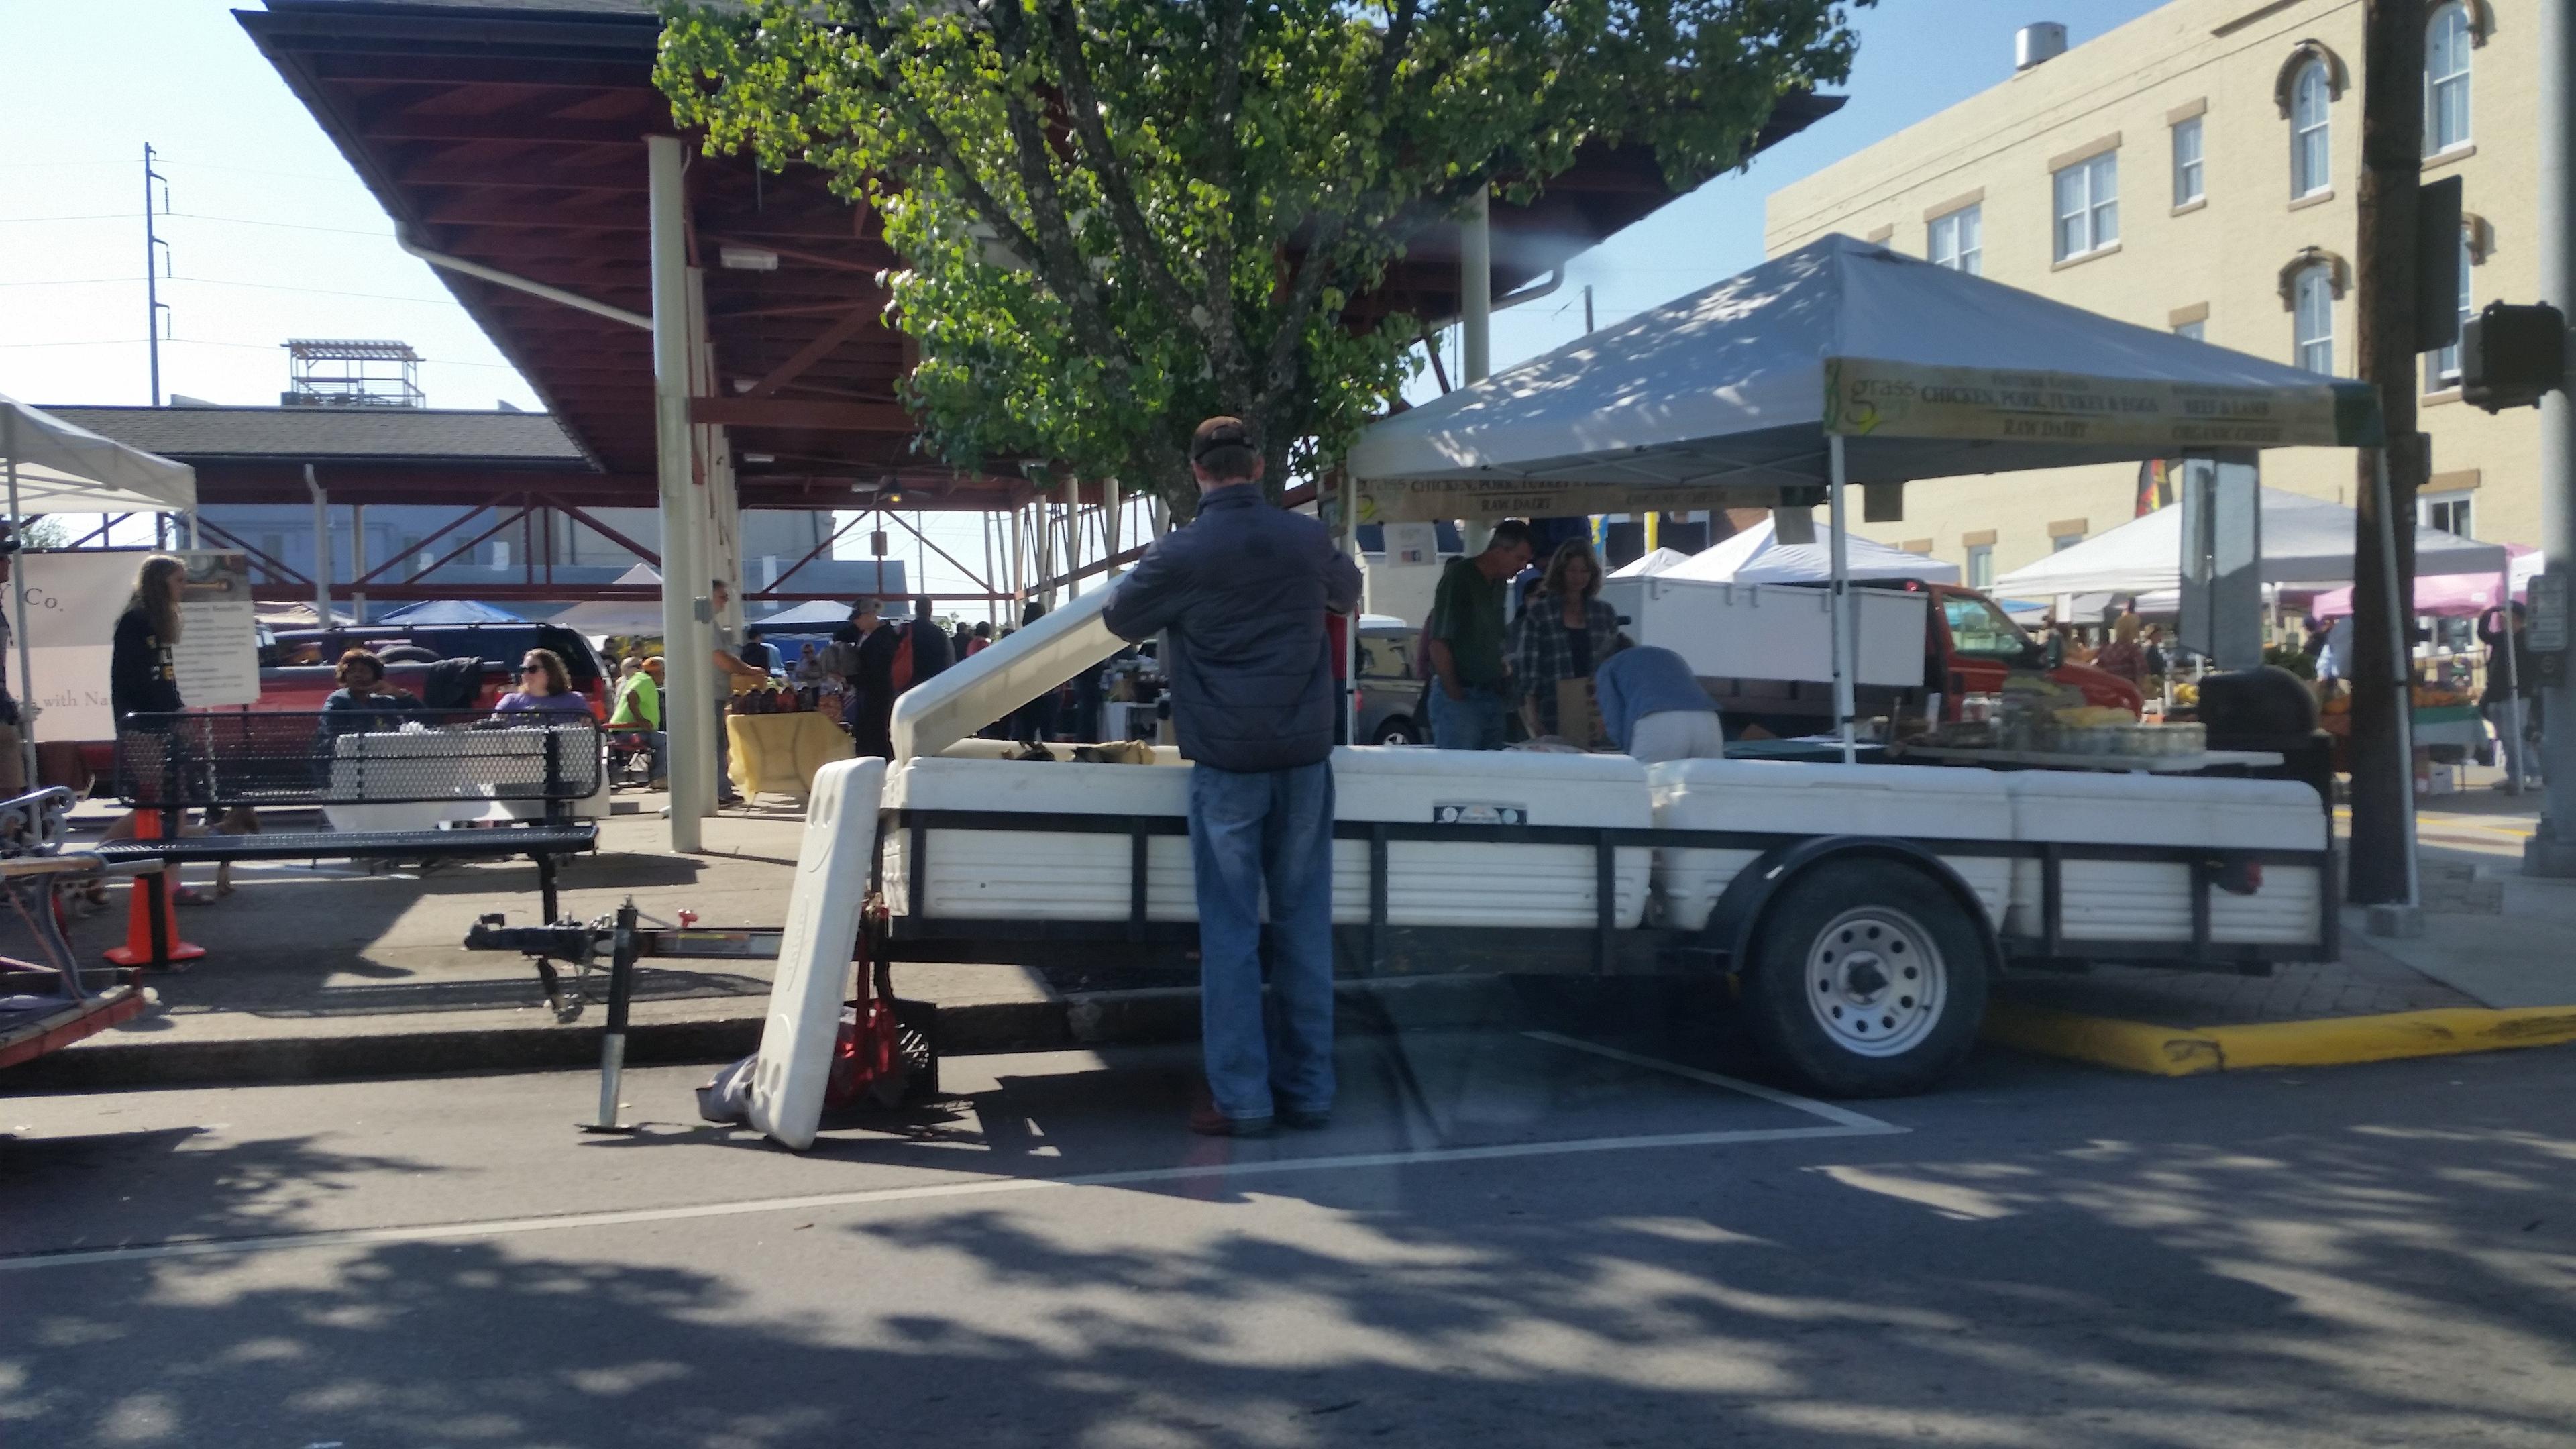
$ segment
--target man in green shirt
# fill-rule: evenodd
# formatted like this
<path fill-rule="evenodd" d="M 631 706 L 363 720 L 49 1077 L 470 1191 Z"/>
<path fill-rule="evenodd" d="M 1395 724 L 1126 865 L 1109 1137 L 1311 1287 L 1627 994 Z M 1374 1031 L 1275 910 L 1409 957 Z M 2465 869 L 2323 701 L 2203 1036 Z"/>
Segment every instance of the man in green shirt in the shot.
<path fill-rule="evenodd" d="M 1428 693 L 1434 745 L 1443 750 L 1496 750 L 1504 748 L 1508 713 L 1505 663 L 1506 607 L 1511 580 L 1530 563 L 1534 550 L 1527 525 L 1515 519 L 1497 524 L 1485 549 L 1473 557 L 1451 560 L 1439 584 L 1427 630 L 1427 649 L 1435 683 Z"/>
<path fill-rule="evenodd" d="M 643 659 L 639 667 L 621 679 L 607 727 L 610 731 L 633 730 L 647 735 L 652 749 L 652 789 L 665 787 L 667 768 L 667 733 L 663 727 L 660 681 L 666 664 L 661 655 Z"/>

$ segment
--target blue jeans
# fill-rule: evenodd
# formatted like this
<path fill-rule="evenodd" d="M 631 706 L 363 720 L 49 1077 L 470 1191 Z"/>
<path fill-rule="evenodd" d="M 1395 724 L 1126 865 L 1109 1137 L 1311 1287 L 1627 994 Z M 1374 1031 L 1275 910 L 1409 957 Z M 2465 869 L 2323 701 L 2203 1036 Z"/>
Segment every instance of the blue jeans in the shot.
<path fill-rule="evenodd" d="M 1191 774 L 1189 825 L 1201 935 L 1203 1046 L 1207 1080 L 1216 1109 L 1229 1118 L 1268 1118 L 1275 1109 L 1328 1112 L 1334 1096 L 1331 913 L 1331 828 L 1334 817 L 1334 786 L 1329 762 L 1273 772 L 1233 772 L 1198 763 Z M 1266 883 L 1272 921 L 1265 932 L 1260 917 Z M 1266 955 L 1271 991 L 1265 1008 L 1262 972 Z"/>
<path fill-rule="evenodd" d="M 1434 747 L 1444 750 L 1500 750 L 1506 746 L 1508 711 L 1500 690 L 1491 687 L 1468 686 L 1462 699 L 1452 699 L 1436 679 L 1427 684 Z"/>

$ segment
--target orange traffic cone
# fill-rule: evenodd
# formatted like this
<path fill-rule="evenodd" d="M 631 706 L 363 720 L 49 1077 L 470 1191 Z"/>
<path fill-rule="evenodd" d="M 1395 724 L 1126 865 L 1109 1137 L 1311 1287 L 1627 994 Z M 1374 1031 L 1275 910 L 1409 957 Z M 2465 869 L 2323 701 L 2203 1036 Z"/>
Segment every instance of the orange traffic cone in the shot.
<path fill-rule="evenodd" d="M 131 886 L 128 934 L 124 945 L 102 953 L 109 963 L 126 967 L 167 968 L 205 956 L 205 948 L 177 938 L 173 893 L 173 868 L 168 868 L 135 877 Z M 136 839 L 160 838 L 160 811 L 145 807 L 134 814 Z"/>

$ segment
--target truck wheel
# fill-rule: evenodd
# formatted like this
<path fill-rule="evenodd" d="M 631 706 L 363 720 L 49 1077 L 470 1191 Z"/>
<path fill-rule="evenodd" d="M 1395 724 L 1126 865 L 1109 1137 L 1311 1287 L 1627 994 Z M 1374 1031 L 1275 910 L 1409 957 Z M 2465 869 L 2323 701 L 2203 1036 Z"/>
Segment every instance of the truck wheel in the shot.
<path fill-rule="evenodd" d="M 1851 859 L 1821 864 L 1790 881 L 1758 926 L 1743 969 L 1744 1002 L 1754 1039 L 1771 1062 L 1809 1088 L 1829 1097 L 1895 1096 L 1926 1090 L 1956 1066 L 1972 1048 L 1986 1004 L 1989 963 L 1984 938 L 1955 897 L 1921 871 L 1883 859 Z"/>
<path fill-rule="evenodd" d="M 1393 716 L 1379 724 L 1372 743 L 1382 746 L 1402 746 L 1415 744 L 1420 741 L 1411 721 L 1403 716 Z"/>

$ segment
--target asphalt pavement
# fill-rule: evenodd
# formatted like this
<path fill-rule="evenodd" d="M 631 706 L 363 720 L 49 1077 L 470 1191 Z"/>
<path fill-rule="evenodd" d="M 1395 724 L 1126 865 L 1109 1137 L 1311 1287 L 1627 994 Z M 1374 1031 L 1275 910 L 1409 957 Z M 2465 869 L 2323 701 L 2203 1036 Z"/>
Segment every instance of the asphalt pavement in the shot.
<path fill-rule="evenodd" d="M 1188 1048 L 950 1058 L 944 1104 L 832 1132 L 807 1156 L 693 1121 L 694 1068 L 630 1074 L 631 1137 L 581 1137 L 596 1078 L 575 1073 L 20 1097 L 0 1103 L 0 1438 L 40 1446 L 722 1446 L 1877 1445 L 2294 1446 L 2576 1443 L 2576 1118 L 2568 1047 L 2334 1069 L 2150 1080 L 1989 1050 L 1942 1093 L 1901 1101 L 1824 1105 L 1737 1078 L 1723 1049 L 1652 1036 L 1420 1031 L 1346 1041 L 1342 1108 L 1329 1131 L 1227 1143 L 1187 1135 Z"/>

